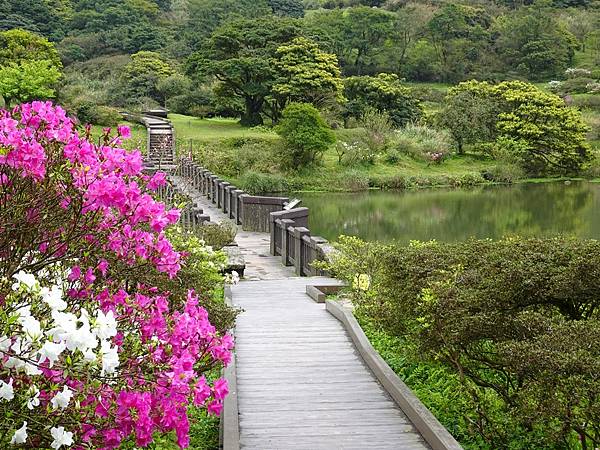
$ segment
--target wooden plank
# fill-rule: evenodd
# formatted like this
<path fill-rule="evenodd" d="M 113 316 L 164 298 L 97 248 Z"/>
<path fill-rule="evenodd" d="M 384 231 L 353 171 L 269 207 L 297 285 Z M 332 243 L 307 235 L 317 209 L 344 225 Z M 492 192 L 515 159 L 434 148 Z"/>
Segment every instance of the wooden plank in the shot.
<path fill-rule="evenodd" d="M 414 427 L 377 381 L 356 350 L 350 338 L 338 321 L 329 314 L 322 305 L 314 303 L 306 295 L 306 279 L 288 279 L 276 281 L 245 282 L 232 287 L 233 302 L 244 309 L 237 322 L 236 335 L 237 384 L 241 448 L 280 449 L 392 448 L 412 450 L 428 448 Z M 314 284 L 323 284 L 323 280 L 316 280 Z"/>

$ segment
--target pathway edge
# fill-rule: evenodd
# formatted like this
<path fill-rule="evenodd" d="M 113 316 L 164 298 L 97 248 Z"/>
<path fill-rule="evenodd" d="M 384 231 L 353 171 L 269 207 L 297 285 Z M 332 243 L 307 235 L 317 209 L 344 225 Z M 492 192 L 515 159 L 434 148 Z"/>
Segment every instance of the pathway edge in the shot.
<path fill-rule="evenodd" d="M 223 411 L 221 417 L 221 426 L 220 426 L 222 445 L 223 450 L 240 450 L 239 416 L 237 390 L 236 362 L 235 349 L 232 353 L 232 358 L 230 363 L 224 370 L 224 377 L 228 384 L 229 391 L 228 395 L 224 398 Z M 228 306 L 233 306 L 232 301 L 232 295 L 230 286 L 224 286 L 224 293 L 225 301 Z"/>
<path fill-rule="evenodd" d="M 415 395 L 412 391 L 396 374 L 373 347 L 352 312 L 332 300 L 326 300 L 326 310 L 342 323 L 360 354 L 367 365 L 381 384 L 410 420 L 433 450 L 461 450 L 462 446 L 455 439 Z"/>

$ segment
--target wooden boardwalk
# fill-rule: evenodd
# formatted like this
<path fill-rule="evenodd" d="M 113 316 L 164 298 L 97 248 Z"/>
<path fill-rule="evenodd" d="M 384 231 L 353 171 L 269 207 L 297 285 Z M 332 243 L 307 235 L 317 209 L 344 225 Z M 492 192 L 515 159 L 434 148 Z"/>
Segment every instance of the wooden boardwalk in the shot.
<path fill-rule="evenodd" d="M 336 280 L 321 277 L 307 278 L 296 277 L 291 267 L 283 266 L 280 258 L 269 255 L 269 237 L 268 233 L 246 232 L 240 228 L 236 240 L 246 261 L 245 280 L 231 287 L 231 303 L 243 310 L 237 319 L 235 331 L 236 348 L 235 377 L 237 382 L 231 394 L 235 407 L 226 407 L 225 420 L 226 450 L 246 449 L 251 450 L 288 449 L 292 450 L 379 449 L 412 450 L 431 448 L 414 425 L 382 386 L 363 360 L 342 323 L 327 311 L 324 304 L 316 303 L 306 295 L 306 285 L 338 284 Z M 194 199 L 198 206 L 216 222 L 229 219 L 221 210 L 178 177 L 174 177 L 180 188 Z M 435 448 L 454 449 L 461 447 L 457 446 L 435 445 Z"/>
<path fill-rule="evenodd" d="M 332 284 L 334 280 L 319 278 L 292 278 L 288 279 L 243 282 L 231 288 L 233 304 L 245 310 L 238 318 L 235 332 L 236 340 L 237 388 L 240 432 L 240 447 L 246 449 L 420 449 L 429 448 L 404 414 L 387 394 L 361 359 L 342 325 L 326 311 L 324 305 L 315 303 L 305 294 L 307 284 Z"/>

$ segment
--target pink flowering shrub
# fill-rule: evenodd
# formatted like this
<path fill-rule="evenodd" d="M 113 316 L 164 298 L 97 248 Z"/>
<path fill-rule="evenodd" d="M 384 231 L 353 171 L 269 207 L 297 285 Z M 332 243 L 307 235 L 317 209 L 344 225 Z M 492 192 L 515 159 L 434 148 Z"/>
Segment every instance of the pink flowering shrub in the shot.
<path fill-rule="evenodd" d="M 203 374 L 212 368 L 231 361 L 232 337 L 214 328 L 203 305 L 206 297 L 182 285 L 186 256 L 175 250 L 167 235 L 167 228 L 177 222 L 180 213 L 153 199 L 152 191 L 166 182 L 164 174 L 143 175 L 141 154 L 120 149 L 121 141 L 129 136 L 129 129 L 121 126 L 113 136 L 107 129 L 97 145 L 90 140 L 89 131 L 81 137 L 63 110 L 46 101 L 20 105 L 11 111 L 0 110 L 0 448 L 116 448 L 132 437 L 138 446 L 147 447 L 158 433 L 176 432 L 178 446 L 185 448 L 189 442 L 188 408 L 192 405 L 205 408 L 211 413 L 219 415 L 228 385 L 221 378 L 210 384 Z"/>

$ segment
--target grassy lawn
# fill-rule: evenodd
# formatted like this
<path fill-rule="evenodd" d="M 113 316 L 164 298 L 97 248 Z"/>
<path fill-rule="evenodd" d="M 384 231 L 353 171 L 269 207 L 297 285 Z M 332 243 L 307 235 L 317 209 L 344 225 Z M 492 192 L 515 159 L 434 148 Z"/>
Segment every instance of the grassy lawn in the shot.
<path fill-rule="evenodd" d="M 223 118 L 218 118 L 202 119 L 194 117 L 177 114 L 169 114 L 169 118 L 175 127 L 176 139 L 183 141 L 191 139 L 195 141 L 206 142 L 210 142 L 230 138 L 257 138 L 262 139 L 271 137 L 276 138 L 275 134 L 263 128 L 247 128 L 240 125 L 237 119 Z"/>
<path fill-rule="evenodd" d="M 468 185 L 468 177 L 476 177 L 494 167 L 498 162 L 478 155 L 452 156 L 438 165 L 403 155 L 392 165 L 379 156 L 374 164 L 359 164 L 351 166 L 339 164 L 336 150 L 332 148 L 324 154 L 321 166 L 308 168 L 294 173 L 280 173 L 277 169 L 277 159 L 271 156 L 271 164 L 255 171 L 280 179 L 279 181 L 267 180 L 257 184 L 264 187 L 272 185 L 274 193 L 282 189 L 300 191 L 348 191 L 365 189 L 369 187 L 422 187 L 450 185 L 455 186 Z M 243 161 L 247 160 L 240 157 L 240 153 L 257 151 L 255 147 L 232 149 L 241 146 L 243 142 L 232 144 L 231 139 L 248 139 L 257 140 L 262 151 L 266 155 L 271 144 L 280 138 L 267 127 L 246 128 L 241 126 L 236 119 L 224 118 L 203 119 L 171 113 L 169 117 L 175 128 L 178 152 L 191 152 L 201 155 L 204 165 L 243 189 L 252 190 L 244 178 L 244 170 L 252 168 L 242 163 L 244 169 L 232 172 L 224 166 L 236 160 Z M 589 135 L 589 141 L 595 151 L 600 153 L 600 112 L 597 108 L 582 107 L 583 120 L 594 130 Z M 430 90 L 445 94 L 452 85 L 440 83 L 409 83 L 405 84 L 416 90 Z M 442 105 L 435 96 L 422 104 L 429 115 L 440 109 Z M 539 88 L 546 88 L 546 83 L 539 83 Z M 209 147 L 209 158 L 203 150 Z M 266 143 L 261 147 L 261 140 Z"/>

